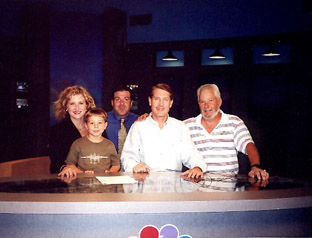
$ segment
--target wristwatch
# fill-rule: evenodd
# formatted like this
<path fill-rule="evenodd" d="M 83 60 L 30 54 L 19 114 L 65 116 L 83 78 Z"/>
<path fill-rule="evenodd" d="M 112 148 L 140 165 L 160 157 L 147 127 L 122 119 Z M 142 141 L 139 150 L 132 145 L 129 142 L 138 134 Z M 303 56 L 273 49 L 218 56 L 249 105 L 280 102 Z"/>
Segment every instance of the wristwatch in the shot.
<path fill-rule="evenodd" d="M 260 169 L 262 169 L 260 165 L 261 164 L 255 164 L 251 165 L 251 168 L 256 167 Z"/>

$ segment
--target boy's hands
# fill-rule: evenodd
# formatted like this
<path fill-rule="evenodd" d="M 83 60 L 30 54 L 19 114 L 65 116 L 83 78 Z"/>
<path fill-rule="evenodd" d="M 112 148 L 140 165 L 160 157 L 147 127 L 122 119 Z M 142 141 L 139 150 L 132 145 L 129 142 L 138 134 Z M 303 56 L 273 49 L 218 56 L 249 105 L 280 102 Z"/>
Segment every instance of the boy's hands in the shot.
<path fill-rule="evenodd" d="M 76 177 L 77 175 L 77 173 L 83 173 L 83 171 L 79 169 L 74 165 L 66 165 L 63 169 L 58 175 L 58 176 L 63 177 Z"/>
<path fill-rule="evenodd" d="M 73 169 L 67 166 L 58 174 L 58 176 L 63 177 L 72 177 L 77 176 L 77 172 Z"/>
<path fill-rule="evenodd" d="M 84 173 L 93 174 L 94 174 L 94 171 L 92 170 L 85 170 Z"/>

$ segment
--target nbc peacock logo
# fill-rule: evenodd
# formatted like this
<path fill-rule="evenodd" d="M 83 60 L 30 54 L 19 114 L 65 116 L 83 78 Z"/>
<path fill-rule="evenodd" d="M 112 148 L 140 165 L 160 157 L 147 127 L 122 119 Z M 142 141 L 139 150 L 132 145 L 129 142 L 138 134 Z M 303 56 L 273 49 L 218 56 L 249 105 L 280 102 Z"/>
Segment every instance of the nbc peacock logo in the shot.
<path fill-rule="evenodd" d="M 191 236 L 187 235 L 179 235 L 179 231 L 177 227 L 171 224 L 166 224 L 159 229 L 156 227 L 152 225 L 149 225 L 145 226 L 141 229 L 139 237 L 135 236 L 128 237 L 131 238 L 192 238 Z"/>

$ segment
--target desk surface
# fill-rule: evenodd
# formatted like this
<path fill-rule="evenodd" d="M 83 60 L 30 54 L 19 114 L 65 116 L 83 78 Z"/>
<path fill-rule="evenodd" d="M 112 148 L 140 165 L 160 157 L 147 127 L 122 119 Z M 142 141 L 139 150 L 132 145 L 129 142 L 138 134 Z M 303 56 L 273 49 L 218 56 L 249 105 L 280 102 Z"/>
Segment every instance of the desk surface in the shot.
<path fill-rule="evenodd" d="M 99 174 L 93 175 L 79 174 L 77 178 L 69 182 L 63 181 L 55 175 L 4 178 L 0 179 L 0 213 L 62 214 L 71 214 L 108 213 L 112 214 L 127 213 L 167 213 L 190 212 L 209 212 L 242 211 L 285 209 L 312 207 L 312 189 L 310 185 L 290 179 L 275 177 L 271 177 L 267 183 L 252 180 L 245 176 L 226 176 L 206 174 L 203 180 L 196 182 L 181 178 L 180 173 L 170 172 L 155 172 L 148 175 L 139 173 L 134 184 L 118 184 L 102 185 L 96 176 L 126 176 L 133 177 L 132 173 Z"/>

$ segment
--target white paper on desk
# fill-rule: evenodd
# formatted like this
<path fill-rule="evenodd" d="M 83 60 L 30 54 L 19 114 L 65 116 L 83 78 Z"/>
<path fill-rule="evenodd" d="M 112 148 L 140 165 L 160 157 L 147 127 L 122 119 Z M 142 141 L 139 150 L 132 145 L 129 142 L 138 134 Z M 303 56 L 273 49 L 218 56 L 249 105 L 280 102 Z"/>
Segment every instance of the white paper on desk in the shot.
<path fill-rule="evenodd" d="M 97 179 L 103 184 L 132 184 L 138 182 L 135 179 L 129 176 L 96 176 Z"/>

